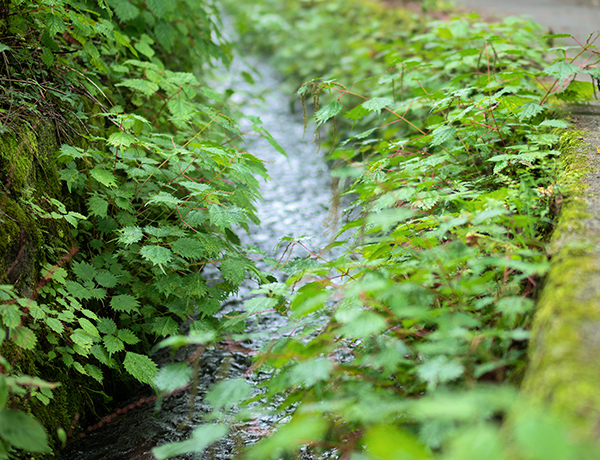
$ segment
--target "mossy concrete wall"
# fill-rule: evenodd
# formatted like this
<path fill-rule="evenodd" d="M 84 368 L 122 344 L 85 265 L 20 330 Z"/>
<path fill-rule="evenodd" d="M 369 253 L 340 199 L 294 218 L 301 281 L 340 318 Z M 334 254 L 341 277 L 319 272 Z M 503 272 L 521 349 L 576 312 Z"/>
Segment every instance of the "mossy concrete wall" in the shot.
<path fill-rule="evenodd" d="M 42 120 L 31 120 L 0 135 L 0 284 L 14 285 L 18 293 L 24 297 L 34 296 L 41 272 L 45 264 L 52 265 L 61 259 L 76 243 L 68 223 L 62 220 L 44 218 L 39 209 L 51 211 L 50 197 L 63 202 L 72 200 L 64 191 L 54 163 L 54 157 L 59 147 L 54 125 Z M 0 346 L 0 353 L 13 367 L 13 372 L 39 377 L 49 381 L 60 382 L 61 386 L 53 392 L 53 398 L 47 406 L 34 399 L 16 399 L 9 403 L 30 412 L 43 423 L 53 447 L 59 448 L 56 429 L 60 427 L 68 431 L 76 413 L 82 410 L 82 398 L 76 382 L 61 368 L 51 365 L 37 352 L 25 352 L 7 340 Z"/>
<path fill-rule="evenodd" d="M 585 133 L 571 133 L 571 140 L 577 147 L 563 149 L 563 162 L 566 168 L 561 181 L 564 198 L 557 226 L 551 243 L 552 265 L 541 293 L 534 319 L 529 352 L 530 364 L 523 383 L 523 391 L 537 401 L 549 405 L 561 418 L 569 420 L 580 428 L 579 434 L 583 436 L 600 437 L 600 162 L 597 148 L 600 144 L 600 109 L 591 108 L 573 110 L 577 127 L 585 129 Z"/>

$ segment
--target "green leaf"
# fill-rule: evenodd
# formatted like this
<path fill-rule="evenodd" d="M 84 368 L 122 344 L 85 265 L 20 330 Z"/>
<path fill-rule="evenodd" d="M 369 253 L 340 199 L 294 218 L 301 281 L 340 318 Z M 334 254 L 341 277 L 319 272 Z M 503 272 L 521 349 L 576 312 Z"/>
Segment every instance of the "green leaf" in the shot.
<path fill-rule="evenodd" d="M 113 334 L 117 331 L 117 327 L 115 321 L 109 318 L 100 318 L 97 322 L 97 328 L 101 333 L 106 334 Z"/>
<path fill-rule="evenodd" d="M 123 149 L 127 149 L 129 146 L 137 141 L 135 136 L 123 131 L 117 131 L 119 132 L 112 133 L 107 140 L 109 144 L 116 148 Z"/>
<path fill-rule="evenodd" d="M 160 246 L 154 245 L 145 245 L 140 251 L 140 255 L 154 265 L 163 265 L 171 261 L 173 257 L 172 252 L 168 248 Z"/>
<path fill-rule="evenodd" d="M 104 382 L 103 381 L 103 374 L 100 368 L 91 364 L 85 364 L 84 368 L 87 374 L 93 378 L 100 383 Z"/>
<path fill-rule="evenodd" d="M 451 361 L 447 356 L 438 356 L 430 360 L 428 360 L 417 368 L 417 373 L 421 379 L 425 380 L 428 384 L 429 388 L 433 389 L 440 383 L 446 383 L 461 377 L 464 371 L 464 366 L 460 363 L 456 361 Z"/>
<path fill-rule="evenodd" d="M 414 436 L 404 431 L 399 430 L 393 426 L 389 425 L 378 425 L 373 427 L 365 434 L 361 440 L 369 453 L 369 458 L 373 458 L 385 460 L 400 459 L 424 460 L 432 458 Z"/>
<path fill-rule="evenodd" d="M 88 201 L 88 208 L 91 215 L 101 217 L 106 217 L 109 203 L 98 195 L 93 195 Z"/>
<path fill-rule="evenodd" d="M 165 0 L 146 0 L 146 3 L 152 12 L 157 18 L 161 18 L 165 16 L 167 9 L 165 4 Z"/>
<path fill-rule="evenodd" d="M 64 331 L 63 323 L 57 319 L 55 318 L 47 318 L 45 322 L 46 325 L 53 331 L 61 335 Z"/>
<path fill-rule="evenodd" d="M 154 381 L 155 384 L 158 389 L 163 392 L 171 392 L 187 385 L 191 381 L 192 375 L 192 368 L 186 363 L 172 363 L 167 365 L 160 369 Z"/>
<path fill-rule="evenodd" d="M 554 77 L 561 81 L 561 82 L 571 76 L 571 75 L 579 73 L 582 69 L 578 66 L 564 61 L 559 61 L 547 67 L 543 70 L 543 73 Z"/>
<path fill-rule="evenodd" d="M 183 201 L 166 192 L 160 192 L 156 195 L 155 195 L 147 201 L 146 206 L 153 204 L 162 204 L 168 207 L 173 209 L 177 209 L 183 202 Z"/>
<path fill-rule="evenodd" d="M 79 283 L 71 280 L 70 280 L 65 283 L 66 290 L 74 297 L 78 299 L 82 299 L 87 300 L 92 298 L 91 291 Z"/>
<path fill-rule="evenodd" d="M 120 0 L 114 7 L 115 14 L 116 14 L 120 21 L 126 22 L 136 18 L 140 13 L 137 7 L 136 7 L 129 2 L 125 0 Z"/>
<path fill-rule="evenodd" d="M 325 106 L 320 109 L 315 115 L 316 120 L 318 125 L 324 124 L 326 121 L 340 113 L 343 107 L 341 103 L 336 100 Z"/>
<path fill-rule="evenodd" d="M 171 249 L 174 253 L 178 254 L 187 259 L 192 259 L 199 260 L 205 257 L 206 253 L 204 249 L 204 246 L 200 240 L 195 238 L 189 238 L 180 238 L 171 245 Z"/>
<path fill-rule="evenodd" d="M 432 133 L 434 137 L 431 142 L 431 145 L 440 145 L 454 137 L 456 133 L 456 129 L 454 126 L 442 125 L 435 129 Z"/>
<path fill-rule="evenodd" d="M 119 230 L 118 242 L 127 246 L 140 241 L 143 239 L 144 235 L 141 228 L 136 226 L 137 227 L 125 227 Z"/>
<path fill-rule="evenodd" d="M 216 441 L 226 436 L 228 429 L 226 425 L 222 424 L 205 424 L 197 428 L 193 431 L 190 439 L 184 441 L 176 442 L 153 448 L 151 453 L 159 460 L 164 460 L 176 456 L 191 453 L 199 455 L 209 446 Z"/>
<path fill-rule="evenodd" d="M 33 350 L 37 342 L 37 338 L 33 331 L 27 327 L 21 325 L 14 333 L 13 338 L 14 344 L 26 350 Z"/>
<path fill-rule="evenodd" d="M 105 347 L 109 354 L 110 355 L 122 351 L 124 348 L 124 343 L 118 338 L 112 335 L 106 335 L 102 340 Z"/>
<path fill-rule="evenodd" d="M 156 365 L 149 357 L 132 352 L 128 352 L 125 357 L 123 364 L 127 372 L 142 383 L 146 383 L 152 386 L 153 381 L 157 374 L 158 370 Z"/>
<path fill-rule="evenodd" d="M 10 409 L 6 409 L 0 412 L 0 436 L 14 447 L 30 452 L 50 453 L 51 451 L 47 442 L 47 436 L 42 426 L 36 419 L 22 411 Z"/>
<path fill-rule="evenodd" d="M 165 337 L 179 333 L 179 326 L 173 318 L 169 317 L 158 317 L 153 320 L 151 330 L 156 336 Z"/>
<path fill-rule="evenodd" d="M 391 105 L 394 103 L 393 99 L 388 97 L 375 97 L 363 103 L 362 107 L 370 111 L 374 111 L 378 112 L 382 110 L 382 109 Z"/>
<path fill-rule="evenodd" d="M 137 299 L 133 296 L 126 294 L 121 295 L 113 296 L 110 302 L 110 305 L 113 310 L 120 312 L 131 313 L 139 310 L 139 303 Z"/>
<path fill-rule="evenodd" d="M 99 333 L 96 327 L 87 319 L 83 318 L 79 318 L 78 322 L 83 330 L 89 335 L 94 338 L 95 338 L 99 339 L 100 337 Z"/>
<path fill-rule="evenodd" d="M 98 274 L 94 277 L 99 285 L 106 288 L 111 288 L 115 287 L 118 283 L 118 277 L 112 273 L 107 270 L 103 269 L 98 271 Z"/>
<path fill-rule="evenodd" d="M 5 304 L 0 306 L 0 310 L 2 315 L 2 319 L 5 327 L 16 328 L 21 322 L 21 314 L 20 310 L 16 304 Z"/>
<path fill-rule="evenodd" d="M 134 345 L 140 342 L 140 340 L 131 330 L 127 329 L 120 329 L 118 332 L 118 337 L 124 342 L 130 345 Z"/>
<path fill-rule="evenodd" d="M 167 102 L 167 106 L 170 112 L 174 118 L 179 120 L 186 121 L 191 118 L 195 111 L 195 107 L 187 101 L 180 96 L 171 99 Z"/>
<path fill-rule="evenodd" d="M 237 287 L 245 277 L 245 270 L 244 266 L 240 261 L 232 259 L 226 259 L 221 262 L 220 270 L 225 280 Z"/>
<path fill-rule="evenodd" d="M 106 170 L 98 166 L 96 166 L 90 171 L 90 175 L 100 183 L 107 187 L 115 187 L 117 184 L 114 176 L 111 171 Z"/>
<path fill-rule="evenodd" d="M 149 80 L 137 79 L 129 79 L 117 84 L 114 86 L 121 87 L 126 87 L 134 90 L 143 94 L 147 96 L 151 96 L 155 94 L 159 89 L 159 85 Z"/>

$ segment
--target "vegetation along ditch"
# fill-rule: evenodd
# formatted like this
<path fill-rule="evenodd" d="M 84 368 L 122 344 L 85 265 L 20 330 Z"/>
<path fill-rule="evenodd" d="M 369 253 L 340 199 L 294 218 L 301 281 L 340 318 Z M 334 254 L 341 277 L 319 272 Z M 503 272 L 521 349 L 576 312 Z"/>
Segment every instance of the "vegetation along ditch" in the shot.
<path fill-rule="evenodd" d="M 0 226 L 1 264 L 0 458 L 52 458 L 66 445 L 65 458 L 193 458 L 481 459 L 593 459 L 600 453 L 592 424 L 557 415 L 519 389 L 528 369 L 528 347 L 536 299 L 551 264 L 550 237 L 561 207 L 577 191 L 579 138 L 562 106 L 594 99 L 597 79 L 595 35 L 573 49 L 549 48 L 554 38 L 532 22 L 516 18 L 488 24 L 475 15 L 455 15 L 447 3 L 430 1 L 387 4 L 367 0 L 281 1 L 94 0 L 67 3 L 59 0 L 12 0 L 0 2 L 1 58 Z M 218 8 L 226 11 L 239 33 L 234 45 L 224 38 Z M 142 411 L 124 418 L 117 410 L 142 396 Z M 257 57 L 230 66 L 234 47 Z"/>

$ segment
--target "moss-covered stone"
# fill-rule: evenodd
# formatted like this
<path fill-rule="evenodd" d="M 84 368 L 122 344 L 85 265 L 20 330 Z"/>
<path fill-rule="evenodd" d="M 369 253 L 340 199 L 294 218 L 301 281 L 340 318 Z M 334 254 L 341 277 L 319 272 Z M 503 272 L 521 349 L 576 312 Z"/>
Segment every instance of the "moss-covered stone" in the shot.
<path fill-rule="evenodd" d="M 580 435 L 600 437 L 600 235 L 589 229 L 589 222 L 592 217 L 588 200 L 588 185 L 583 176 L 590 171 L 588 156 L 583 153 L 588 146 L 581 141 L 580 133 L 573 132 L 563 146 L 565 170 L 561 182 L 567 193 L 551 243 L 552 265 L 539 299 L 533 325 L 529 353 L 530 363 L 523 385 L 523 390 L 538 402 L 548 404 L 562 417 L 568 419 L 581 429 Z"/>

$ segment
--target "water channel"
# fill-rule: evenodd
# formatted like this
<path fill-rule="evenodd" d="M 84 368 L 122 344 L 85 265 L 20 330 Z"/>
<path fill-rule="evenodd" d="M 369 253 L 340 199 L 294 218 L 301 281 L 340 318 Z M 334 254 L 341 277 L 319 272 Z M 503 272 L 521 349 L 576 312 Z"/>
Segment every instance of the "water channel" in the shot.
<path fill-rule="evenodd" d="M 242 237 L 243 242 L 271 254 L 282 236 L 312 237 L 304 244 L 317 251 L 329 242 L 325 223 L 328 217 L 331 197 L 331 183 L 329 171 L 312 140 L 310 132 L 303 138 L 304 127 L 301 113 L 292 113 L 290 103 L 292 95 L 284 93 L 281 89 L 280 76 L 261 59 L 252 56 L 236 57 L 229 71 L 218 73 L 213 87 L 220 91 L 231 87 L 235 92 L 231 99 L 246 114 L 260 117 L 264 126 L 288 153 L 288 159 L 275 151 L 264 138 L 248 136 L 246 149 L 264 161 L 272 180 L 262 184 L 263 200 L 256 205 L 262 226 L 252 226 L 248 235 Z M 146 403 L 117 416 L 101 428 L 95 429 L 80 440 L 69 445 L 62 454 L 62 460 L 93 460 L 152 459 L 151 448 L 165 443 L 187 439 L 190 431 L 200 424 L 202 415 L 207 409 L 203 396 L 216 379 L 241 375 L 252 364 L 247 355 L 223 347 L 203 351 L 199 361 L 199 375 L 194 389 L 177 393 L 164 400 L 161 411 L 156 415 L 154 403 Z M 257 331 L 275 334 L 284 326 L 285 321 L 280 315 L 265 315 L 252 327 Z M 207 452 L 202 458 L 219 459 L 230 458 L 235 447 L 233 440 L 226 440 Z M 254 283 L 242 287 L 237 297 L 231 299 L 225 304 L 225 309 L 233 309 L 250 296 Z M 242 443 L 249 443 L 256 439 L 256 435 L 241 433 Z M 255 83 L 250 85 L 242 76 L 243 71 L 254 75 Z M 260 339 L 255 343 L 249 343 L 249 347 L 256 348 L 261 345 Z M 195 458 L 191 455 L 173 458 Z M 242 129 L 249 128 L 242 120 Z M 184 359 L 186 355 L 180 355 L 177 359 Z M 132 403 L 140 400 L 140 394 Z"/>

